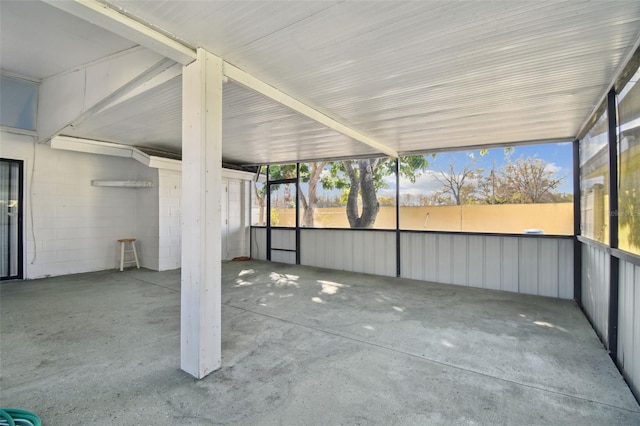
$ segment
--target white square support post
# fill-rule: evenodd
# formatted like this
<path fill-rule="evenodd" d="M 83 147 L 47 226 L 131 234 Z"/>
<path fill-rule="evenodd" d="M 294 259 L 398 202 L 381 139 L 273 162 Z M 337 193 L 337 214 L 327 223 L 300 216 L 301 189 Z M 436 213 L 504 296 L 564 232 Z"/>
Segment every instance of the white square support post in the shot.
<path fill-rule="evenodd" d="M 221 193 L 222 101 L 223 67 L 221 59 L 199 47 L 196 61 L 184 67 L 183 74 L 182 117 L 182 197 L 181 201 L 182 219 L 181 324 L 181 369 L 199 379 L 220 368 L 221 363 Z"/>

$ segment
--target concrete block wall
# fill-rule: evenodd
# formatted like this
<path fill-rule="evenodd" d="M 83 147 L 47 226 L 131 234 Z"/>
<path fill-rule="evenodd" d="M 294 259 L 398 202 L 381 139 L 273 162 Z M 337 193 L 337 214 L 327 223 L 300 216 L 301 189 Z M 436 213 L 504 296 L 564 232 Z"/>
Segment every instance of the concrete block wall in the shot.
<path fill-rule="evenodd" d="M 141 266 L 153 270 L 159 270 L 159 261 L 158 257 L 159 243 L 159 212 L 158 208 L 159 198 L 159 176 L 158 169 L 149 168 L 137 162 L 136 164 L 140 171 L 139 175 L 145 180 L 152 182 L 152 187 L 136 189 L 136 227 L 131 237 L 137 238 L 136 245 Z"/>
<path fill-rule="evenodd" d="M 141 266 L 155 270 L 169 270 L 181 267 L 181 171 L 150 168 L 132 159 L 54 149 L 46 144 L 35 144 L 34 137 L 4 132 L 0 132 L 1 155 L 6 158 L 24 161 L 25 181 L 24 243 L 25 263 L 24 275 L 26 279 L 111 269 L 119 267 L 119 246 L 116 239 L 126 237 L 136 238 Z M 228 258 L 249 255 L 250 212 L 250 174 L 227 171 L 222 176 L 228 187 L 228 226 L 221 231 L 227 232 Z M 92 187 L 91 180 L 146 180 L 152 182 L 152 188 L 136 188 Z"/>
<path fill-rule="evenodd" d="M 181 264 L 181 212 L 180 208 L 181 204 L 181 172 L 172 170 L 158 169 L 159 178 L 158 189 L 158 207 L 156 210 L 158 213 L 158 270 L 162 271 L 180 268 Z"/>
<path fill-rule="evenodd" d="M 236 257 L 245 256 L 249 256 L 250 209 L 249 203 L 250 199 L 250 181 L 227 177 L 223 171 L 223 180 L 228 181 L 228 223 L 226 231 L 227 233 L 227 259 L 230 260 Z"/>
<path fill-rule="evenodd" d="M 136 236 L 139 223 L 138 212 L 147 210 L 139 199 L 140 191 L 151 191 L 147 189 L 105 188 L 92 186 L 90 181 L 98 179 L 110 180 L 149 179 L 153 174 L 148 168 L 131 159 L 111 157 L 51 149 L 47 144 L 36 144 L 33 137 L 4 132 L 0 136 L 3 157 L 24 161 L 25 183 L 24 214 L 25 278 L 35 278 L 117 268 L 119 256 L 118 238 Z M 139 239 L 140 252 L 145 257 L 145 244 L 150 241 L 144 236 Z"/>

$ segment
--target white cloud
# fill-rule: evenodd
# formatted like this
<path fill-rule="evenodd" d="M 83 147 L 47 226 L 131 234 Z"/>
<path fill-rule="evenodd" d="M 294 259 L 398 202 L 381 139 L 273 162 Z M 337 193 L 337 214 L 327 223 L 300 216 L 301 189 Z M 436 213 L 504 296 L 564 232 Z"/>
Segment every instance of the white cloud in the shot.
<path fill-rule="evenodd" d="M 431 195 L 436 191 L 442 189 L 442 184 L 435 178 L 436 171 L 428 170 L 417 177 L 414 184 L 407 178 L 401 177 L 400 183 L 403 194 L 422 195 Z"/>
<path fill-rule="evenodd" d="M 547 172 L 553 173 L 554 174 L 558 173 L 564 169 L 554 163 L 547 163 L 544 170 Z"/>

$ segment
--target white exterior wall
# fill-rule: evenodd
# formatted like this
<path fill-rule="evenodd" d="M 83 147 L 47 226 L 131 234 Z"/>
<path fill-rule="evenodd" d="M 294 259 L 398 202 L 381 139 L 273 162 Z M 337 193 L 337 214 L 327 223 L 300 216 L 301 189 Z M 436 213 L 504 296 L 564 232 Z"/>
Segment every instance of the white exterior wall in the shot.
<path fill-rule="evenodd" d="M 29 279 L 50 276 L 111 269 L 118 267 L 119 255 L 118 238 L 134 237 L 139 239 L 138 244 L 143 259 L 147 259 L 148 229 L 139 234 L 138 214 L 149 210 L 144 201 L 148 193 L 141 197 L 141 191 L 153 191 L 148 188 L 135 189 L 123 188 L 93 187 L 90 182 L 97 179 L 112 180 L 153 180 L 153 171 L 131 159 L 111 157 L 50 149 L 48 145 L 34 144 L 34 137 L 2 132 L 0 136 L 2 157 L 24 161 L 25 185 L 24 235 L 25 255 L 24 276 Z"/>

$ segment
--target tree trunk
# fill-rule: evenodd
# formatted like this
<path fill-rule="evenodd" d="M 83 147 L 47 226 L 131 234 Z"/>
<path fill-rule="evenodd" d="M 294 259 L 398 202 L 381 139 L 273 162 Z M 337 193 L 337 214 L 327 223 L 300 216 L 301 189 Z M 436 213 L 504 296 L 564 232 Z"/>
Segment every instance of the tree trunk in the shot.
<path fill-rule="evenodd" d="M 343 162 L 346 171 L 350 181 L 350 187 L 347 202 L 347 217 L 351 228 L 372 228 L 375 222 L 380 207 L 378 201 L 374 181 L 374 170 L 376 165 L 377 159 L 363 159 L 358 161 L 358 173 L 353 169 L 352 164 L 348 161 Z M 358 196 L 360 196 L 362 201 L 362 214 L 358 213 Z"/>
<path fill-rule="evenodd" d="M 302 224 L 303 227 L 314 227 L 314 216 L 317 203 L 317 186 L 323 170 L 327 163 L 327 162 L 311 163 L 311 168 L 309 175 L 308 199 L 305 199 L 304 195 L 301 190 L 300 195 L 304 210 Z"/>
<path fill-rule="evenodd" d="M 305 227 L 313 227 L 313 216 L 311 216 L 311 220 L 309 222 L 308 213 L 309 215 L 310 206 L 307 200 L 307 199 L 302 191 L 299 192 L 300 202 L 301 203 L 303 210 L 303 217 L 300 226 Z"/>
<path fill-rule="evenodd" d="M 300 190 L 300 200 L 304 212 L 302 215 L 302 221 L 301 226 L 308 228 L 313 228 L 315 224 L 314 221 L 314 217 L 318 203 L 318 183 L 322 175 L 322 171 L 327 164 L 326 160 L 318 163 L 311 163 L 311 170 L 309 170 L 309 196 L 305 198 L 304 193 Z"/>
<path fill-rule="evenodd" d="M 258 226 L 264 226 L 265 224 L 264 218 L 265 210 L 265 201 L 264 196 L 259 196 L 257 185 L 257 184 L 254 180 L 254 194 L 259 206 Z"/>

